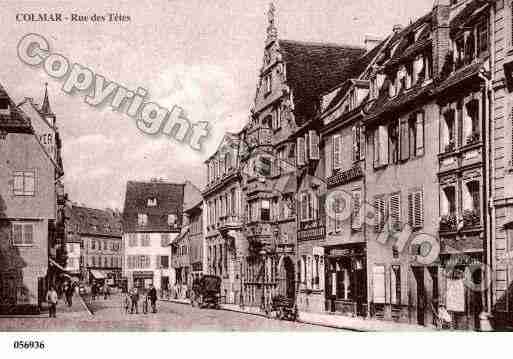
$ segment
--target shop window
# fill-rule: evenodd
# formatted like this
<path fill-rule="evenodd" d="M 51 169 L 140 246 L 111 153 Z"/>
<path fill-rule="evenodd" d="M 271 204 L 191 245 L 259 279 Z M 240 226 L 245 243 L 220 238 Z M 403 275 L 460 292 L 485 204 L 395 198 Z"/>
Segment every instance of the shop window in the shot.
<path fill-rule="evenodd" d="M 14 171 L 13 186 L 13 192 L 15 196 L 35 196 L 35 171 Z"/>

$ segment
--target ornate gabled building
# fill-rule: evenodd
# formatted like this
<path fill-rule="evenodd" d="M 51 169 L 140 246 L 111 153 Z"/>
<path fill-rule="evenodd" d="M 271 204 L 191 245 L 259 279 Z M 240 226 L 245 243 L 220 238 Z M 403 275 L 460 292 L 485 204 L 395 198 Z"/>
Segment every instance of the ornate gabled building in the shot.
<path fill-rule="evenodd" d="M 243 130 L 245 150 L 241 152 L 241 165 L 244 169 L 242 187 L 245 206 L 245 235 L 249 248 L 243 271 L 245 302 L 251 306 L 269 302 L 273 295 L 280 294 L 295 300 L 299 288 L 307 279 L 298 275 L 304 272 L 297 259 L 299 235 L 308 242 L 310 235 L 318 236 L 322 226 L 318 214 L 317 199 L 308 204 L 312 217 L 299 229 L 296 222 L 298 180 L 302 180 L 305 175 L 312 175 L 311 170 L 319 159 L 319 136 L 317 131 L 302 132 L 306 123 L 317 115 L 320 109 L 322 94 L 348 78 L 348 68 L 366 51 L 362 48 L 331 44 L 301 42 L 280 39 L 276 28 L 275 9 L 271 4 L 263 61 L 250 121 Z"/>

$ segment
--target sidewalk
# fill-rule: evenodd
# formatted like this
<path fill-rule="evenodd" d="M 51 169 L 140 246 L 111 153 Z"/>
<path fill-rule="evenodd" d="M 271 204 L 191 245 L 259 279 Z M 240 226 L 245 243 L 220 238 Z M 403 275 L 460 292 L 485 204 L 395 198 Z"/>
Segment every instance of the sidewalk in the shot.
<path fill-rule="evenodd" d="M 67 304 L 64 297 L 60 299 L 57 308 L 57 316 L 65 319 L 82 318 L 91 314 L 84 301 L 80 295 L 75 294 L 72 299 L 72 305 L 70 308 Z"/>
<path fill-rule="evenodd" d="M 299 312 L 299 317 L 298 322 L 341 329 L 357 331 L 374 331 L 378 332 L 393 331 L 397 332 L 402 331 L 432 331 L 436 329 L 418 325 L 370 319 L 356 318 L 345 316 L 319 313 Z M 246 307 L 242 310 L 239 305 L 231 304 L 221 304 L 221 309 L 229 311 L 237 312 L 261 316 L 267 316 L 256 307 Z M 181 304 L 190 304 L 190 300 L 178 299 L 161 299 L 168 301 Z"/>

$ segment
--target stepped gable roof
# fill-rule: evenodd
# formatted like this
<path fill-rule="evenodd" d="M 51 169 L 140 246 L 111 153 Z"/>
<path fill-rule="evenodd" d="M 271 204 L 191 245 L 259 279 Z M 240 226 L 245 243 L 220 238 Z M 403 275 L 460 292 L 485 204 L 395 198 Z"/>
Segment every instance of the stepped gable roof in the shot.
<path fill-rule="evenodd" d="M 351 71 L 351 67 L 361 56 L 365 54 L 365 49 L 358 47 L 323 43 L 303 42 L 287 40 L 278 40 L 281 54 L 286 66 L 287 82 L 293 92 L 295 103 L 295 108 L 300 117 L 307 117 L 315 112 L 315 106 L 318 101 L 320 95 L 330 90 L 350 77 Z"/>
<path fill-rule="evenodd" d="M 184 200 L 184 183 L 175 183 L 159 181 L 144 182 L 134 181 L 129 181 L 127 185 L 123 215 L 123 228 L 125 232 L 179 232 L 182 224 L 182 216 Z M 147 224 L 143 226 L 138 226 L 138 214 L 147 214 Z M 173 226 L 168 224 L 168 215 L 175 215 L 176 221 Z M 156 199 L 157 202 L 155 206 L 148 206 L 148 199 Z"/>
<path fill-rule="evenodd" d="M 101 236 L 121 237 L 121 214 L 111 210 L 105 210 L 73 205 L 65 207 L 65 213 L 66 219 L 70 225 L 68 229 L 77 234 L 87 234 Z"/>
<path fill-rule="evenodd" d="M 0 112 L 0 130 L 8 132 L 19 133 L 33 133 L 33 130 L 30 121 L 26 115 L 17 107 L 8 94 L 0 82 L 0 101 L 7 101 L 9 106 L 9 114 Z"/>

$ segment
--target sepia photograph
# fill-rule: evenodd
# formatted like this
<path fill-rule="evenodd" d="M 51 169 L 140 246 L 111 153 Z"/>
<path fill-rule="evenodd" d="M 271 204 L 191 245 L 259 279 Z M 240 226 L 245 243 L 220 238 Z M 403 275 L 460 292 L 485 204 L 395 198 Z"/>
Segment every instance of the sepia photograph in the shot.
<path fill-rule="evenodd" d="M 0 332 L 13 335 L 7 350 L 45 350 L 44 333 L 78 333 L 86 338 L 97 333 L 149 332 L 201 333 L 228 332 L 292 333 L 309 332 L 304 338 L 363 335 L 368 332 L 445 334 L 512 331 L 513 323 L 513 199 L 513 2 L 501 0 L 343 0 L 111 1 L 6 1 L 0 3 L 2 49 L 0 58 Z"/>

